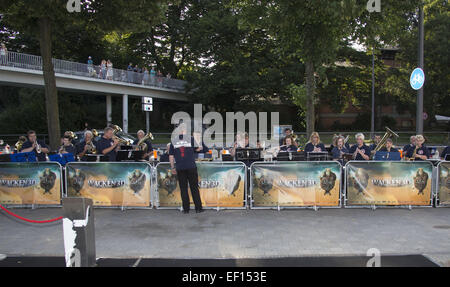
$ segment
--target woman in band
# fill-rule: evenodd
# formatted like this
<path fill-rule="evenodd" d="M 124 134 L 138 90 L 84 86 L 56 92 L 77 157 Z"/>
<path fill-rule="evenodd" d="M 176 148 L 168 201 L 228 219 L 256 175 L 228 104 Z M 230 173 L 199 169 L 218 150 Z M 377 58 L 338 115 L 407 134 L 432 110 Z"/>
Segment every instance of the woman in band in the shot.
<path fill-rule="evenodd" d="M 420 161 L 429 159 L 431 155 L 428 149 L 424 144 L 425 140 L 423 136 L 421 135 L 417 135 L 416 138 L 416 144 L 414 148 L 409 148 L 406 157 L 409 159 Z"/>
<path fill-rule="evenodd" d="M 370 156 L 371 152 L 370 148 L 364 142 L 364 134 L 360 133 L 359 133 L 355 136 L 357 143 L 358 144 L 353 145 L 350 150 L 349 152 L 353 154 L 353 159 L 358 161 L 369 160 L 370 160 Z"/>
<path fill-rule="evenodd" d="M 336 145 L 332 150 L 333 161 L 334 160 L 342 160 L 344 154 L 349 153 L 349 150 L 345 147 L 344 142 L 345 138 L 341 136 L 337 138 Z"/>
<path fill-rule="evenodd" d="M 386 141 L 386 146 L 381 149 L 380 151 L 387 152 L 400 152 L 395 148 L 393 146 L 393 142 L 391 138 L 388 138 Z"/>
<path fill-rule="evenodd" d="M 94 154 L 96 151 L 96 144 L 94 141 L 94 137 L 92 132 L 88 130 L 84 134 L 84 140 L 79 142 L 76 147 L 76 151 L 77 155 L 82 161 L 87 161 L 86 156 L 90 154 Z"/>
<path fill-rule="evenodd" d="M 286 136 L 285 138 L 282 146 L 280 146 L 280 151 L 283 152 L 296 152 L 297 150 L 297 146 L 296 146 L 292 143 L 294 142 L 291 136 Z"/>
<path fill-rule="evenodd" d="M 323 143 L 320 142 L 320 138 L 318 133 L 317 132 L 313 132 L 310 137 L 310 142 L 306 144 L 305 148 L 305 152 L 307 153 L 316 152 L 327 152 L 327 151 Z"/>

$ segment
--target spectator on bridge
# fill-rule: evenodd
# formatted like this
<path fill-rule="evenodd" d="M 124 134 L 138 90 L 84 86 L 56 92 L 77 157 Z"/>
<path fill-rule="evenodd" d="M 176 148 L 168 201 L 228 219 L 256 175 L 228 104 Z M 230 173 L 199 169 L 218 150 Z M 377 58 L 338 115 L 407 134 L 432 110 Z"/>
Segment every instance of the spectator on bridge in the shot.
<path fill-rule="evenodd" d="M 106 78 L 106 72 L 107 66 L 105 65 L 107 65 L 105 60 L 102 60 L 101 63 L 100 67 L 100 71 L 99 78 L 104 79 Z"/>
<path fill-rule="evenodd" d="M 142 84 L 144 85 L 148 85 L 149 83 L 149 72 L 147 68 L 145 66 L 144 70 L 143 74 L 144 73 Z"/>
<path fill-rule="evenodd" d="M 138 66 L 139 65 L 135 65 L 134 69 L 133 70 L 134 74 L 134 78 L 133 82 L 137 84 L 141 81 L 139 81 L 139 76 L 140 70 Z"/>
<path fill-rule="evenodd" d="M 113 80 L 113 65 L 111 61 L 109 59 L 107 62 L 107 70 L 106 79 L 109 80 Z"/>
<path fill-rule="evenodd" d="M 163 75 L 159 69 L 157 75 L 158 86 L 161 87 L 162 87 Z"/>
<path fill-rule="evenodd" d="M 129 82 L 131 83 L 133 80 L 133 67 L 131 62 L 130 62 L 127 68 L 128 83 Z"/>
<path fill-rule="evenodd" d="M 153 85 L 154 87 L 155 83 L 156 72 L 154 68 L 155 67 L 152 67 L 150 73 L 150 77 L 151 85 Z"/>
<path fill-rule="evenodd" d="M 90 77 L 93 77 L 95 75 L 95 71 L 93 61 L 91 56 L 89 56 L 88 59 L 87 63 L 88 65 L 88 72 Z"/>
<path fill-rule="evenodd" d="M 168 73 L 165 78 L 163 82 L 164 82 L 164 85 L 162 86 L 167 87 L 169 86 L 169 80 L 171 79 L 171 75 L 172 74 Z"/>
<path fill-rule="evenodd" d="M 3 65 L 7 65 L 7 49 L 4 43 L 2 43 L 0 47 L 0 64 Z"/>

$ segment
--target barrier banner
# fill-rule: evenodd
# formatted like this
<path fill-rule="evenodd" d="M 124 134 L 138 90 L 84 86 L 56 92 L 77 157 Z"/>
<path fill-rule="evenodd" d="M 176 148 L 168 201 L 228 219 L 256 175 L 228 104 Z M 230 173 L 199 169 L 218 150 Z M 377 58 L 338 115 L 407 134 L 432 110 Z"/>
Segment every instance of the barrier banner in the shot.
<path fill-rule="evenodd" d="M 28 204 L 47 205 L 59 205 L 61 202 L 61 193 L 62 189 L 61 180 L 61 166 L 57 163 L 48 162 L 32 163 L 20 162 L 22 163 L 0 163 L 0 204 L 9 205 L 24 205 Z"/>
<path fill-rule="evenodd" d="M 253 203 L 251 207 L 305 207 L 312 206 L 335 207 L 340 206 L 341 166 L 338 162 L 320 161 L 315 162 L 278 162 L 273 164 L 269 163 L 256 163 L 251 166 L 251 186 Z"/>
<path fill-rule="evenodd" d="M 116 163 L 104 162 L 92 162 L 78 163 L 73 162 L 66 165 L 66 184 L 68 197 L 82 197 L 91 198 L 95 206 L 114 206 L 137 207 L 148 207 L 151 203 L 150 197 L 151 181 L 151 168 L 149 164 L 140 162 L 120 162 Z"/>
<path fill-rule="evenodd" d="M 244 164 L 240 162 L 225 162 L 221 163 L 211 162 L 196 162 L 197 166 L 199 181 L 199 190 L 203 206 L 208 207 L 240 208 L 244 207 L 246 168 Z M 159 198 L 159 207 L 179 207 L 182 205 L 180 189 L 177 176 L 172 174 L 170 168 L 170 163 L 159 163 L 157 166 L 157 191 Z M 191 201 L 191 205 L 193 205 L 192 197 L 190 195 Z"/>
<path fill-rule="evenodd" d="M 450 205 L 450 162 L 441 162 L 438 167 L 438 191 L 439 205 Z"/>
<path fill-rule="evenodd" d="M 429 162 L 421 161 L 407 162 L 401 161 L 379 162 L 371 161 L 369 162 L 350 162 L 346 165 L 347 205 L 388 205 L 392 206 L 411 205 L 427 206 L 431 205 L 433 165 Z"/>

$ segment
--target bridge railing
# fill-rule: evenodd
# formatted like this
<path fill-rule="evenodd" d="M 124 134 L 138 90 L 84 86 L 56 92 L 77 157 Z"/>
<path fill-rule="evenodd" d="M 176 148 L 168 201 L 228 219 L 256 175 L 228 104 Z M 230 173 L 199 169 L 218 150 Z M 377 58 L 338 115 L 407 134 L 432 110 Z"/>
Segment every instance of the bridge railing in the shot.
<path fill-rule="evenodd" d="M 122 70 L 113 68 L 108 74 L 108 69 L 103 69 L 98 65 L 91 65 L 63 60 L 57 59 L 51 59 L 56 73 L 76 76 L 85 77 L 107 81 L 124 82 L 122 83 L 150 86 L 161 88 L 172 89 L 182 91 L 186 83 L 186 81 L 164 77 L 152 76 L 148 70 L 148 74 L 144 73 L 137 73 L 133 71 Z M 8 51 L 6 57 L 1 56 L 0 65 L 31 70 L 42 71 L 42 57 L 39 56 Z"/>

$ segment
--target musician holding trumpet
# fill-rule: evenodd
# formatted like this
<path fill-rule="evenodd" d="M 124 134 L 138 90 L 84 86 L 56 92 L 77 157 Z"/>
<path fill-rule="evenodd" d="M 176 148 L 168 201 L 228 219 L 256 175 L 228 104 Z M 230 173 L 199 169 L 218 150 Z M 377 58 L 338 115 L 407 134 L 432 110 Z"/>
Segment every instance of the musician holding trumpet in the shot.
<path fill-rule="evenodd" d="M 79 142 L 76 146 L 76 149 L 77 155 L 82 161 L 86 161 L 86 155 L 92 154 L 96 154 L 96 150 L 97 150 L 96 144 L 94 141 L 94 136 L 92 132 L 88 130 L 89 131 L 85 131 L 84 136 L 84 140 Z"/>
<path fill-rule="evenodd" d="M 429 159 L 431 156 L 429 151 L 427 147 L 424 145 L 425 139 L 422 135 L 417 135 L 415 139 L 415 145 L 414 147 L 410 147 L 407 152 L 406 157 L 409 160 L 415 160 L 420 161 Z"/>
<path fill-rule="evenodd" d="M 364 143 L 364 139 L 365 139 L 364 135 L 365 134 L 359 133 L 355 136 L 357 143 L 351 147 L 349 152 L 353 154 L 353 160 L 361 161 L 366 160 L 364 161 L 370 160 L 370 156 L 371 152 L 370 148 Z"/>
<path fill-rule="evenodd" d="M 46 161 L 46 154 L 50 153 L 49 152 L 49 149 L 45 142 L 37 139 L 37 136 L 35 131 L 31 130 L 27 132 L 27 142 L 23 143 L 21 152 L 25 153 L 30 152 L 34 152 L 38 161 Z"/>
<path fill-rule="evenodd" d="M 104 129 L 104 134 L 98 142 L 97 145 L 97 152 L 106 156 L 108 156 L 109 161 L 112 162 L 116 161 L 117 153 L 117 152 L 120 148 L 120 144 L 119 139 L 115 137 L 113 140 L 114 134 L 114 129 L 110 127 L 108 127 Z"/>
<path fill-rule="evenodd" d="M 333 147 L 332 152 L 333 160 L 343 160 L 343 155 L 349 153 L 349 151 L 347 147 L 345 145 L 345 140 L 343 136 L 339 136 L 336 141 L 336 145 L 337 146 Z"/>

